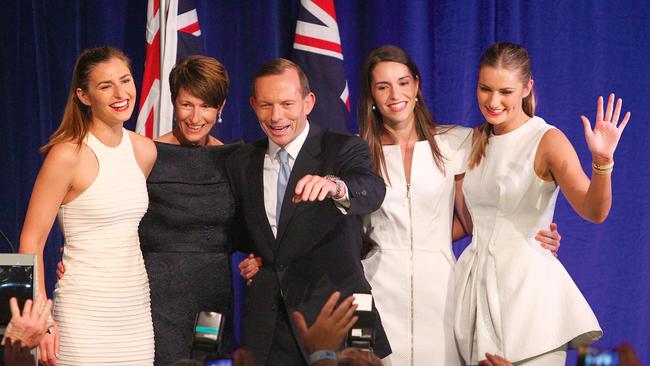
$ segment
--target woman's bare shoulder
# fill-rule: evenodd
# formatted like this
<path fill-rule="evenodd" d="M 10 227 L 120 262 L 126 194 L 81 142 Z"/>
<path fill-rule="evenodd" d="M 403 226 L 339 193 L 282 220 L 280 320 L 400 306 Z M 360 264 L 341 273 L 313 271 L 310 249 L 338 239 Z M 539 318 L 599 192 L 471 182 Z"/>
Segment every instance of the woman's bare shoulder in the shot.
<path fill-rule="evenodd" d="M 79 144 L 71 141 L 64 141 L 52 145 L 47 154 L 45 159 L 46 163 L 68 168 L 79 163 L 81 149 L 86 148 L 83 144 Z"/>
<path fill-rule="evenodd" d="M 156 158 L 157 154 L 157 150 L 154 142 L 149 138 L 145 136 L 140 135 L 131 131 L 128 131 L 129 136 L 133 144 L 133 147 L 137 160 L 140 161 L 146 165 L 152 165 Z"/>

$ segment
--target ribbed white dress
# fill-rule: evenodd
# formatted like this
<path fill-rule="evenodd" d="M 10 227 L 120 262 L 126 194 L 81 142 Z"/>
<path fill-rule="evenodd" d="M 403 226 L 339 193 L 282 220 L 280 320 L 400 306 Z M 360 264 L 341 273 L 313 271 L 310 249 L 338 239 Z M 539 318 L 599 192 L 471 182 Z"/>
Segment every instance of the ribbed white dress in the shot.
<path fill-rule="evenodd" d="M 60 207 L 57 218 L 65 237 L 64 264 L 67 272 L 55 287 L 54 317 L 61 331 L 61 339 L 59 365 L 152 365 L 154 355 L 153 331 L 150 308 L 149 286 L 138 239 L 138 225 L 148 206 L 148 200 L 145 178 L 137 165 L 128 132 L 124 129 L 121 143 L 115 148 L 105 146 L 90 133 L 84 141 L 95 154 L 99 164 L 99 172 L 93 183 L 78 197 L 71 202 Z"/>

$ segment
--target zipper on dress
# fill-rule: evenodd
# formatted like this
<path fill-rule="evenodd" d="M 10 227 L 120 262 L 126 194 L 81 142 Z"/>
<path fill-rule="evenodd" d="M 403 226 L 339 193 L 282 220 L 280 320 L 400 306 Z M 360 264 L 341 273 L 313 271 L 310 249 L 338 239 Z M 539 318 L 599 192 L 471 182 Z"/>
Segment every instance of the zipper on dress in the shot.
<path fill-rule="evenodd" d="M 407 192 L 407 196 L 409 216 L 409 226 L 410 254 L 410 323 L 410 362 L 411 366 L 415 365 L 414 364 L 414 259 L 413 236 L 413 228 L 412 207 L 410 189 L 411 191 L 411 184 L 406 184 Z"/>

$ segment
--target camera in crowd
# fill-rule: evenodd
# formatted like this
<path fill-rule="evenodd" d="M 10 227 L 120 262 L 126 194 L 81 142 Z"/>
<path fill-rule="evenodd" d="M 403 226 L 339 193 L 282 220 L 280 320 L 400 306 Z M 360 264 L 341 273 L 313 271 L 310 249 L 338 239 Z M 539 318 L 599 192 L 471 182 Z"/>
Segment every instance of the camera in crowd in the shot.
<path fill-rule="evenodd" d="M 354 296 L 357 307 L 355 314 L 358 318 L 357 322 L 353 326 L 348 333 L 346 343 L 346 347 L 350 347 L 369 352 L 373 352 L 374 342 L 374 334 L 376 319 L 375 320 L 374 301 L 371 294 L 355 293 Z"/>
<path fill-rule="evenodd" d="M 232 357 L 223 353 L 221 347 L 222 334 L 225 322 L 225 318 L 222 314 L 212 311 L 202 311 L 197 314 L 194 327 L 192 348 L 191 349 L 191 358 L 201 362 L 207 366 L 230 366 L 234 365 Z"/>

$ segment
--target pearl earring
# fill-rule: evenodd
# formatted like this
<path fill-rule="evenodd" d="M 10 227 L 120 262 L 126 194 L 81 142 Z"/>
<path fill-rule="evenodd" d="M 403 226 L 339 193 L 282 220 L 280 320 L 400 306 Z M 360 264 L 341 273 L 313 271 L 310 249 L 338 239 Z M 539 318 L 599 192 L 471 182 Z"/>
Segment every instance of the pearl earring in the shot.
<path fill-rule="evenodd" d="M 376 111 L 376 107 L 373 103 L 372 108 L 373 109 L 371 110 Z"/>
<path fill-rule="evenodd" d="M 217 123 L 221 124 L 223 122 L 222 118 L 221 113 L 219 113 L 217 121 Z"/>

